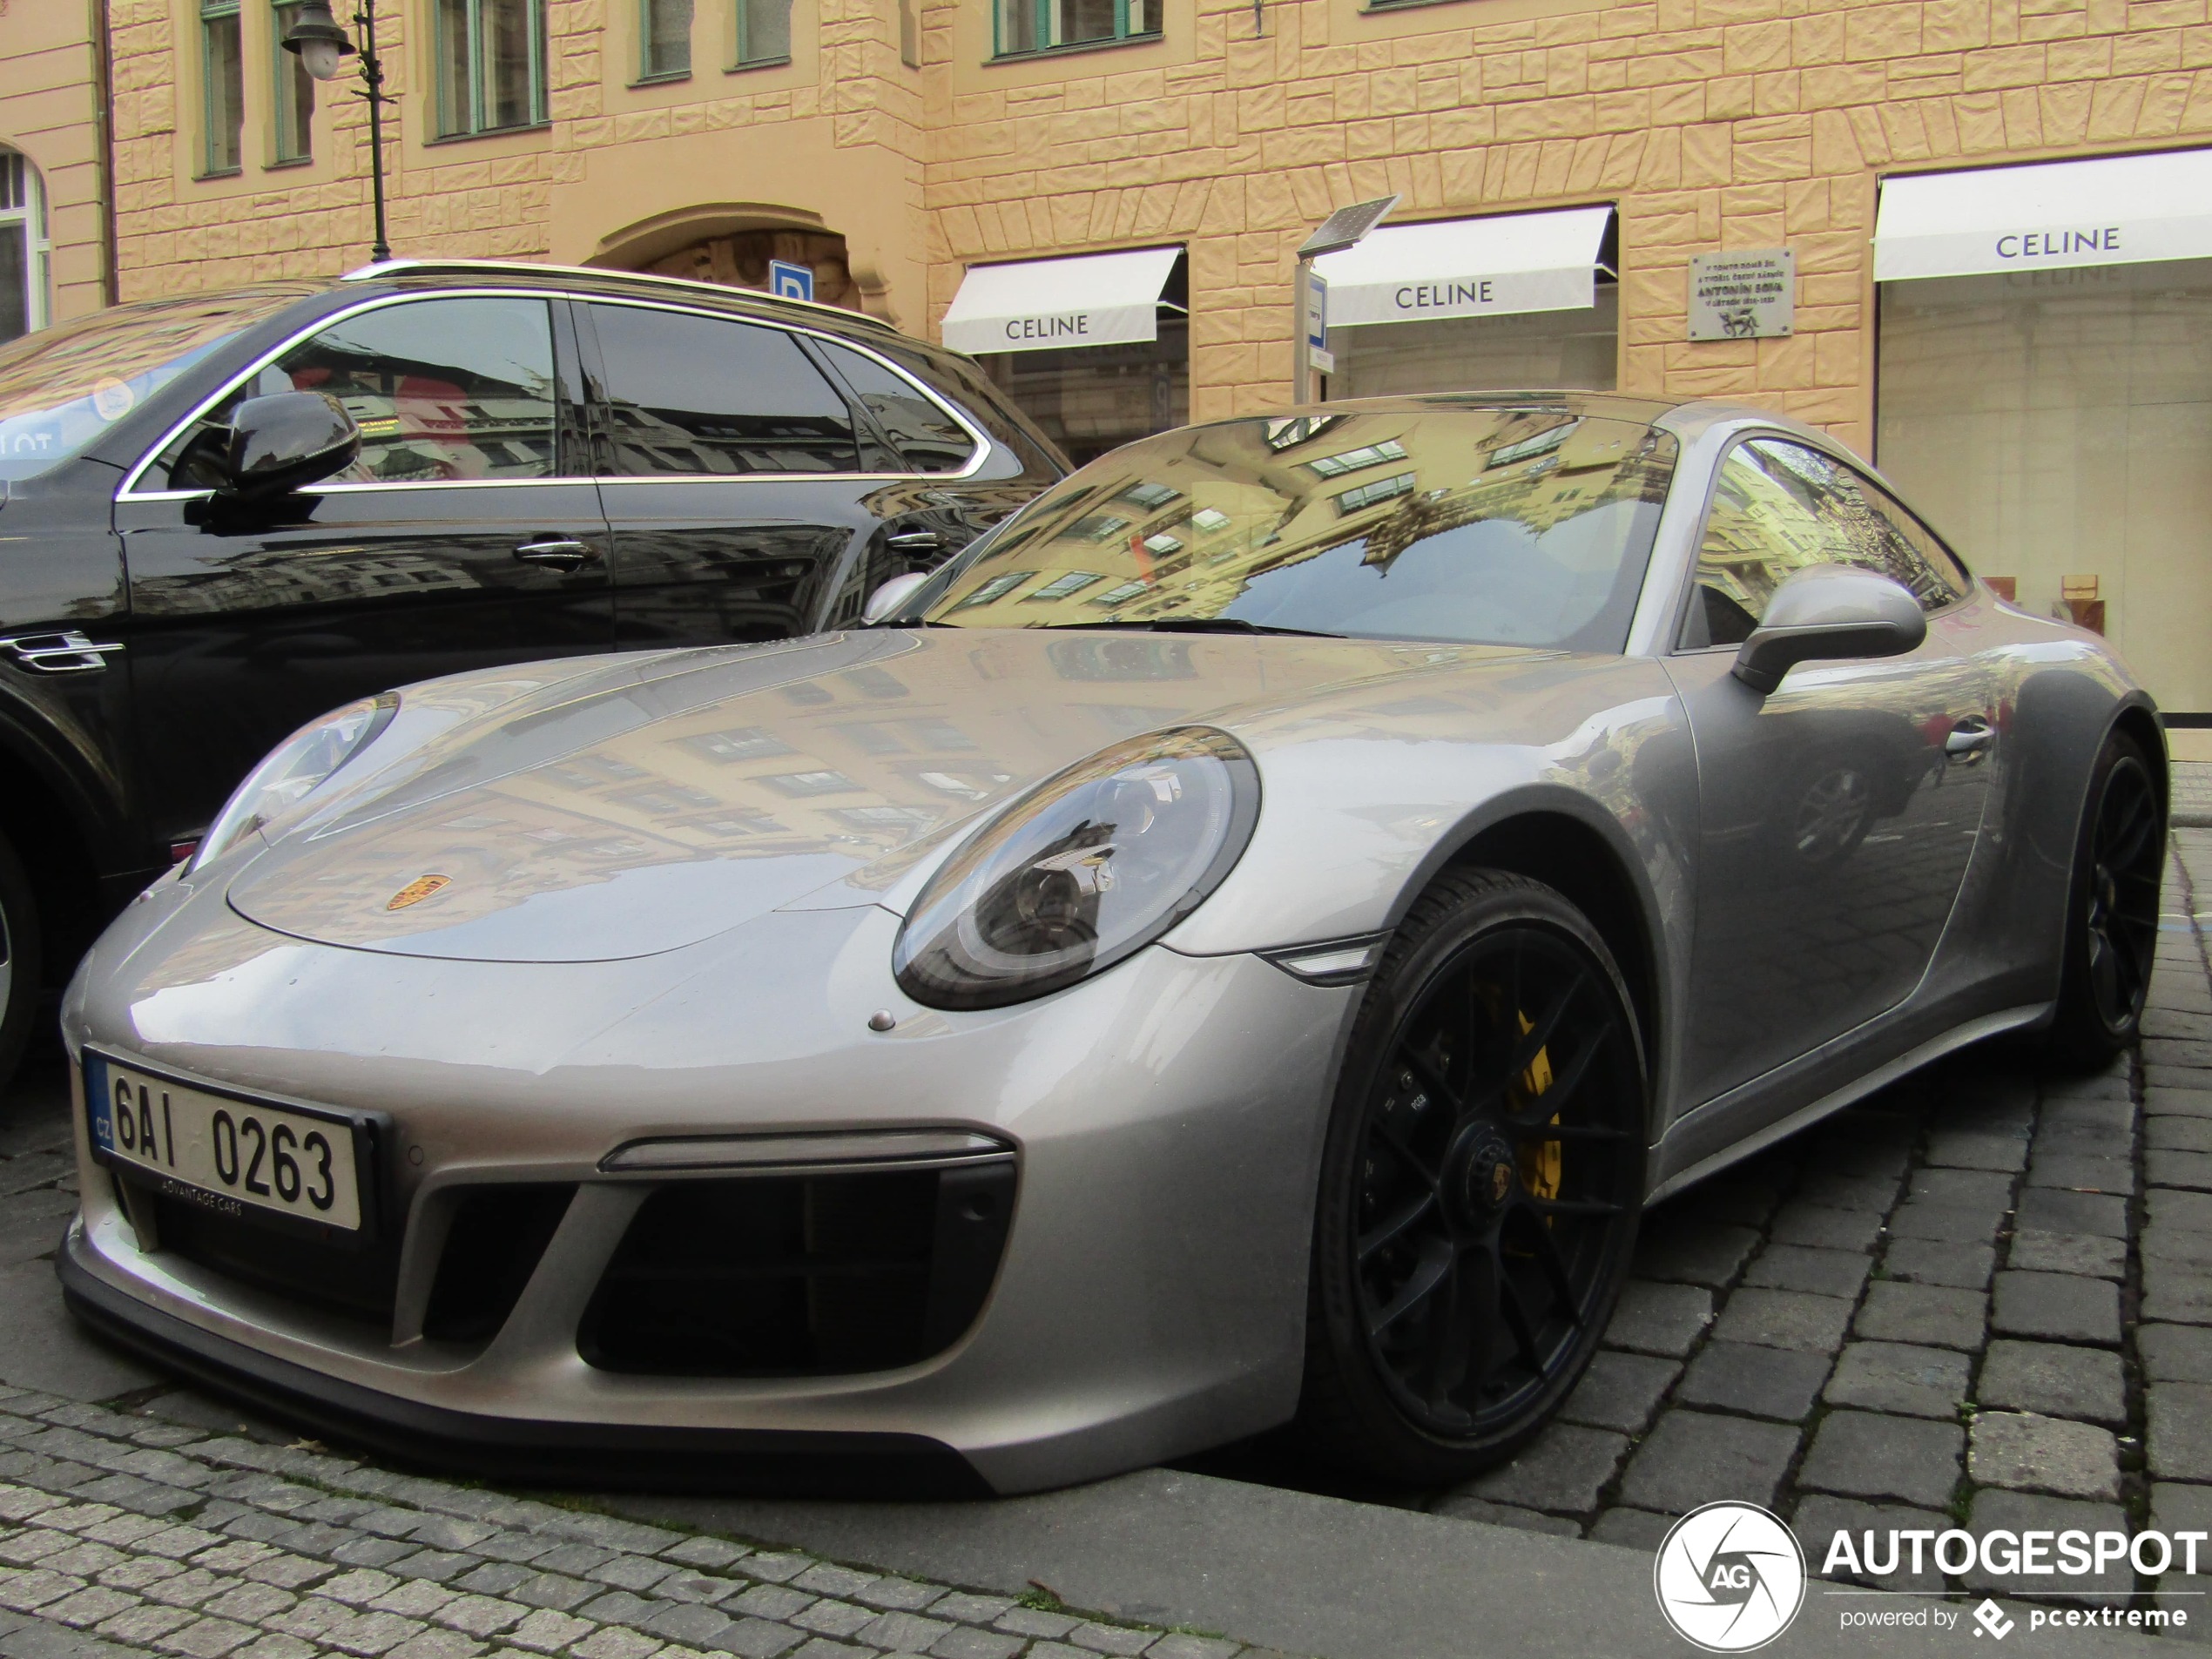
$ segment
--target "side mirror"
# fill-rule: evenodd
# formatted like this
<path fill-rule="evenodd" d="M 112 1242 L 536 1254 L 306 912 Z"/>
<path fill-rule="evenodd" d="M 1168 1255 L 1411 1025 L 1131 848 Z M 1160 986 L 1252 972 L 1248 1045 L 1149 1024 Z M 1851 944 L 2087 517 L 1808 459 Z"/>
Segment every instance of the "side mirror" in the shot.
<path fill-rule="evenodd" d="M 1791 666 L 1804 660 L 1878 658 L 1903 654 L 1918 647 L 1926 637 L 1925 618 L 1916 598 L 1899 583 L 1871 570 L 1839 566 L 1822 566 L 1799 571 L 1776 590 L 1760 624 L 1743 644 L 1731 672 L 1761 695 L 1774 691 Z"/>
<path fill-rule="evenodd" d="M 870 595 L 862 615 L 863 625 L 875 625 L 898 612 L 908 598 L 930 578 L 928 572 L 907 572 L 887 580 Z"/>
<path fill-rule="evenodd" d="M 359 454 L 361 433 L 352 417 L 335 400 L 317 392 L 294 392 L 253 398 L 239 405 L 223 442 L 221 454 L 222 495 L 246 501 L 266 499 L 327 478 L 347 467 Z"/>

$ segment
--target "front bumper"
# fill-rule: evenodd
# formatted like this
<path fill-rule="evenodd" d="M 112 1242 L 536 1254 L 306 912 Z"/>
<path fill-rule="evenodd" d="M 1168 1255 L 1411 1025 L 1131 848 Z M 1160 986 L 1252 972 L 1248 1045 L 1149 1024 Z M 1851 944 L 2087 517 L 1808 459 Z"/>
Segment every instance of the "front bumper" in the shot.
<path fill-rule="evenodd" d="M 378 1332 L 159 1250 L 144 1251 L 78 1122 L 84 1202 L 60 1265 L 71 1304 L 88 1320 L 274 1408 L 412 1456 L 504 1475 L 834 1492 L 1028 1490 L 1092 1478 L 1247 1434 L 1287 1420 L 1298 1399 L 1313 1189 L 1338 1046 L 1357 991 L 1310 987 L 1253 956 L 1189 958 L 1159 947 L 1042 1002 L 978 1015 L 942 1015 L 907 1002 L 888 974 L 894 917 L 875 907 L 772 914 L 705 944 L 632 961 L 535 965 L 403 958 L 316 946 L 260 929 L 203 896 L 166 897 L 129 913 L 87 961 L 65 1014 L 68 1038 L 236 1089 L 389 1115 L 388 1208 L 404 1231 L 392 1329 Z M 593 1367 L 577 1351 L 578 1324 L 632 1217 L 664 1177 L 600 1170 L 615 1146 L 647 1136 L 925 1126 L 973 1127 L 1014 1144 L 1020 1170 L 1015 1214 L 995 1285 L 966 1335 L 921 1363 L 858 1375 L 731 1378 L 625 1374 Z M 437 1244 L 421 1221 L 456 1184 L 574 1182 L 577 1194 L 496 1335 L 471 1346 L 420 1335 Z M 876 1009 L 898 1016 L 891 1035 L 867 1029 Z"/>
<path fill-rule="evenodd" d="M 379 1450 L 404 1463 L 445 1471 L 469 1469 L 493 1477 L 589 1485 L 613 1483 L 655 1489 L 773 1494 L 799 1489 L 826 1496 L 974 1497 L 990 1494 L 971 1464 L 949 1447 L 921 1436 L 875 1433 L 673 1428 L 570 1422 L 455 1409 L 374 1390 L 277 1358 L 163 1312 L 111 1284 L 91 1266 L 81 1229 L 71 1228 L 56 1263 L 66 1305 L 88 1326 L 160 1364 L 280 1414 Z"/>

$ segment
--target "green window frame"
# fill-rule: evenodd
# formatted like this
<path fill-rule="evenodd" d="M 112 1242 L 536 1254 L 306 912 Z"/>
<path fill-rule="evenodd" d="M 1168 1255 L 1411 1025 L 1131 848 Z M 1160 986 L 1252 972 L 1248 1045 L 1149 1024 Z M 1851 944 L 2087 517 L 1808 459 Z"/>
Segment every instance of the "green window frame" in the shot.
<path fill-rule="evenodd" d="M 994 57 L 1004 58 L 1103 46 L 1160 37 L 1163 0 L 994 0 Z"/>
<path fill-rule="evenodd" d="M 244 114 L 243 49 L 239 0 L 201 0 L 199 9 L 203 103 L 202 177 L 232 176 L 242 171 Z"/>
<path fill-rule="evenodd" d="M 548 122 L 547 62 L 544 0 L 435 0 L 435 24 L 437 136 L 442 138 L 469 137 L 540 127 Z"/>
<path fill-rule="evenodd" d="M 309 162 L 313 157 L 312 122 L 315 106 L 314 83 L 300 55 L 285 50 L 282 44 L 295 22 L 300 0 L 272 0 L 272 108 L 273 125 L 272 154 L 273 165 L 291 165 Z"/>
<path fill-rule="evenodd" d="M 793 0 L 733 0 L 736 32 L 734 69 L 749 69 L 788 64 L 791 60 L 791 19 Z"/>
<path fill-rule="evenodd" d="M 694 0 L 639 0 L 639 81 L 651 82 L 688 78 L 692 68 L 692 31 L 695 20 Z"/>

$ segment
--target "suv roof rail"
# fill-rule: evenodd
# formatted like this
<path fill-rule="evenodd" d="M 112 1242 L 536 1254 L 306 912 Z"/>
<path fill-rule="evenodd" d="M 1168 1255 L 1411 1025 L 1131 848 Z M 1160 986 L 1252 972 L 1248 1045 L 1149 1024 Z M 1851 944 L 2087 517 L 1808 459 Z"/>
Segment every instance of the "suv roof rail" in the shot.
<path fill-rule="evenodd" d="M 526 272 L 667 286 L 687 291 L 708 293 L 725 297 L 732 295 L 853 321 L 897 336 L 903 333 L 893 324 L 860 312 L 762 291 L 660 274 L 600 267 L 558 265 L 524 260 L 402 258 L 369 264 L 341 274 L 340 281 L 369 280 L 387 275 L 415 272 Z"/>

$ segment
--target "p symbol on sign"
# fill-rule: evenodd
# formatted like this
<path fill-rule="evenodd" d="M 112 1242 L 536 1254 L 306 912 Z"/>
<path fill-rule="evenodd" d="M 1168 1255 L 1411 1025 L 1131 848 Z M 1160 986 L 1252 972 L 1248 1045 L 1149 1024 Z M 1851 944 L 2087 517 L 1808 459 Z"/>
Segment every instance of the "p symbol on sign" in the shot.
<path fill-rule="evenodd" d="M 772 260 L 770 263 L 771 292 L 778 297 L 809 301 L 813 300 L 813 273 L 810 266 Z"/>

